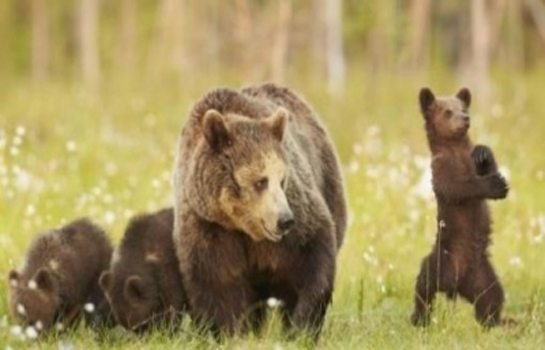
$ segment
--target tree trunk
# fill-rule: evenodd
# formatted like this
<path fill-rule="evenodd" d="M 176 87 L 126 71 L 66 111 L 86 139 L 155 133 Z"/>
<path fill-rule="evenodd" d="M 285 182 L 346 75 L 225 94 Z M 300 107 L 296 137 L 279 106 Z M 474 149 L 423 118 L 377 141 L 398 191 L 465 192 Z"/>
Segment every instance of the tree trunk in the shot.
<path fill-rule="evenodd" d="M 286 78 L 287 65 L 289 42 L 289 29 L 291 20 L 292 8 L 292 0 L 280 0 L 278 3 L 278 14 L 277 27 L 275 33 L 275 38 L 272 55 L 272 79 L 277 82 L 284 83 Z"/>
<path fill-rule="evenodd" d="M 508 40 L 507 41 L 508 45 L 507 49 L 509 61 L 508 63 L 512 66 L 522 69 L 524 66 L 524 42 L 523 23 L 522 0 L 508 0 L 507 5 Z"/>
<path fill-rule="evenodd" d="M 120 43 L 119 47 L 120 49 L 121 65 L 125 70 L 130 71 L 134 68 L 136 28 L 136 0 L 122 0 L 121 3 L 120 36 Z"/>
<path fill-rule="evenodd" d="M 526 5 L 536 24 L 537 29 L 540 36 L 545 44 L 545 5 L 539 0 L 525 0 Z"/>
<path fill-rule="evenodd" d="M 328 0 L 325 2 L 326 36 L 326 49 L 328 81 L 328 90 L 334 95 L 343 94 L 345 83 L 345 65 L 343 49 L 342 16 L 342 0 Z"/>
<path fill-rule="evenodd" d="M 163 0 L 160 5 L 159 22 L 159 28 L 158 49 L 152 52 L 152 64 L 156 65 L 161 62 L 162 58 L 166 60 L 166 64 L 180 74 L 182 80 L 187 69 L 187 60 L 184 56 L 184 29 L 185 11 L 187 5 L 185 1 L 179 0 Z M 159 57 L 159 62 L 154 58 Z"/>
<path fill-rule="evenodd" d="M 326 75 L 326 63 L 324 55 L 325 51 L 325 17 L 324 0 L 312 0 L 312 15 L 310 39 L 311 39 L 311 52 L 312 58 L 311 63 L 313 67 L 312 71 L 314 72 L 313 76 L 316 80 L 316 83 L 321 82 Z"/>
<path fill-rule="evenodd" d="M 490 75 L 490 29 L 485 0 L 472 0 L 471 5 L 471 19 L 472 41 L 473 65 L 473 75 L 475 80 L 475 84 L 479 92 L 478 97 L 483 106 L 489 102 L 491 96 Z"/>
<path fill-rule="evenodd" d="M 31 20 L 32 32 L 31 53 L 32 57 L 31 64 L 32 78 L 37 81 L 42 81 L 47 79 L 49 70 L 49 61 L 50 57 L 49 52 L 49 25 L 47 0 L 32 0 L 31 5 L 31 12 L 32 16 Z"/>
<path fill-rule="evenodd" d="M 252 26 L 250 6 L 249 5 L 248 0 L 235 0 L 235 6 L 236 20 L 234 29 L 235 43 L 240 49 L 236 51 L 235 57 L 236 57 L 241 69 L 247 72 L 252 70 L 253 58 L 254 55 L 252 41 Z"/>
<path fill-rule="evenodd" d="M 89 87 L 93 88 L 98 85 L 100 78 L 99 51 L 97 33 L 98 35 L 98 24 L 99 0 L 79 0 L 78 13 L 78 38 L 81 69 L 82 69 L 84 83 Z"/>
<path fill-rule="evenodd" d="M 410 20 L 409 41 L 408 39 L 410 53 L 409 61 L 411 67 L 417 67 L 421 68 L 425 63 L 427 57 L 426 53 L 426 43 L 429 36 L 429 29 L 431 17 L 431 13 L 430 9 L 431 5 L 431 0 L 414 0 L 411 2 L 410 13 Z"/>

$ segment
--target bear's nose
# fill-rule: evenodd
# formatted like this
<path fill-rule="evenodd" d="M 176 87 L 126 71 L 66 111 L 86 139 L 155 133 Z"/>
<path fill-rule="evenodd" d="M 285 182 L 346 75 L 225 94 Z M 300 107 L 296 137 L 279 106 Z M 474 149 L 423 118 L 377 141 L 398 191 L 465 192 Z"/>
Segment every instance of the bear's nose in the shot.
<path fill-rule="evenodd" d="M 295 220 L 292 213 L 291 212 L 286 214 L 285 214 L 279 219 L 277 224 L 278 228 L 282 233 L 283 234 L 287 234 L 288 231 L 292 228 L 295 223 Z"/>

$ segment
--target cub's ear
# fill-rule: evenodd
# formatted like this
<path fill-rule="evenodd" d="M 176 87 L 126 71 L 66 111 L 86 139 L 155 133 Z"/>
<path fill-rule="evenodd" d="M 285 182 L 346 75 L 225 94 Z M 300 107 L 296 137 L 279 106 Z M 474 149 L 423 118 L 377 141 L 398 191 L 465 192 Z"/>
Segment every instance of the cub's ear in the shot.
<path fill-rule="evenodd" d="M 227 146 L 231 144 L 231 137 L 229 133 L 225 124 L 223 116 L 216 110 L 212 109 L 207 111 L 203 119 L 203 129 L 204 135 L 207 141 L 213 150 L 218 152 Z"/>
<path fill-rule="evenodd" d="M 101 288 L 105 293 L 109 291 L 112 285 L 113 274 L 109 271 L 104 271 L 100 276 L 99 280 L 99 284 Z"/>
<path fill-rule="evenodd" d="M 139 276 L 133 275 L 128 278 L 125 283 L 124 290 L 124 295 L 127 300 L 132 303 L 137 303 L 145 299 L 146 299 L 145 288 L 144 283 Z"/>
<path fill-rule="evenodd" d="M 36 282 L 38 288 L 44 291 L 48 292 L 52 292 L 56 289 L 55 288 L 54 282 L 51 274 L 49 270 L 45 268 L 40 268 L 35 275 L 34 279 Z"/>
<path fill-rule="evenodd" d="M 421 113 L 425 116 L 427 116 L 428 111 L 431 106 L 435 101 L 435 97 L 433 93 L 430 89 L 426 87 L 421 89 L 419 95 L 419 100 L 421 111 Z"/>
<path fill-rule="evenodd" d="M 466 108 L 469 108 L 471 104 L 471 93 L 469 89 L 467 88 L 463 88 L 457 93 L 456 97 L 461 100 L 464 104 Z"/>
<path fill-rule="evenodd" d="M 17 271 L 12 269 L 12 270 L 9 271 L 8 275 L 8 279 L 10 283 L 10 285 L 16 285 L 19 280 L 20 276 L 18 272 Z"/>
<path fill-rule="evenodd" d="M 273 135 L 278 141 L 282 141 L 285 131 L 289 116 L 289 112 L 283 107 L 279 107 L 271 116 L 265 119 L 265 121 L 270 129 Z"/>

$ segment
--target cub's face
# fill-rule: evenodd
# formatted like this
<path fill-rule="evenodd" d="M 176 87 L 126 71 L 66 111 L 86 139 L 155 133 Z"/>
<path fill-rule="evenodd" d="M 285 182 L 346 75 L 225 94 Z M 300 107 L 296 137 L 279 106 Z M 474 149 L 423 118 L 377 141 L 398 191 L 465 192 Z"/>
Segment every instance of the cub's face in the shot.
<path fill-rule="evenodd" d="M 440 138 L 446 140 L 456 140 L 466 135 L 470 126 L 470 118 L 468 110 L 471 102 L 471 95 L 469 90 L 465 88 L 460 90 L 455 97 L 440 98 L 436 98 L 430 90 L 425 88 L 421 90 L 419 98 L 421 110 L 426 120 L 428 127 Z"/>
<path fill-rule="evenodd" d="M 150 281 L 146 281 L 138 275 L 131 275 L 125 278 L 115 274 L 111 271 L 106 271 L 101 274 L 99 281 L 101 287 L 109 303 L 115 318 L 117 322 L 127 329 L 138 332 L 146 330 L 151 324 L 154 316 L 160 306 L 153 285 Z"/>
<path fill-rule="evenodd" d="M 46 269 L 40 269 L 32 278 L 28 280 L 24 278 L 17 272 L 13 270 L 9 272 L 10 294 L 10 311 L 13 317 L 26 326 L 32 326 L 39 332 L 46 331 L 52 327 L 60 307 L 61 301 L 58 295 L 56 286 L 53 280 L 50 272 Z"/>
<path fill-rule="evenodd" d="M 217 192 L 211 196 L 217 196 L 218 208 L 230 227 L 246 233 L 255 241 L 268 240 L 275 242 L 280 241 L 295 223 L 295 219 L 288 203 L 286 192 L 288 185 L 288 166 L 282 145 L 283 137 L 289 113 L 281 107 L 272 115 L 261 120 L 255 120 L 235 115 L 224 116 L 214 110 L 207 111 L 203 123 L 205 137 L 212 153 L 207 166 L 217 170 L 216 179 L 209 181 L 217 186 Z"/>

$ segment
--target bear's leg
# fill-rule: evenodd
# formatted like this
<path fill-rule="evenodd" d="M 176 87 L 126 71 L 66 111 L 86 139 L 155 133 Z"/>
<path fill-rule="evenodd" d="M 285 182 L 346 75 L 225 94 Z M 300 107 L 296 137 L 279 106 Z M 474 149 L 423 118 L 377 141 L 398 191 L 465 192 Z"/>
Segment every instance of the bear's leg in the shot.
<path fill-rule="evenodd" d="M 504 299 L 504 293 L 500 282 L 496 275 L 488 257 L 483 257 L 482 261 L 478 269 L 474 270 L 470 275 L 468 275 L 464 282 L 460 287 L 460 294 L 469 301 L 474 303 L 476 319 L 485 327 L 492 327 L 500 324 L 501 315 Z"/>
<path fill-rule="evenodd" d="M 240 331 L 244 331 L 247 325 L 245 321 L 250 321 L 245 318 L 250 316 L 245 314 L 250 311 L 251 302 L 249 298 L 252 294 L 251 288 L 242 280 L 236 282 L 228 283 L 213 282 L 209 279 L 207 284 L 198 284 L 190 283 L 187 287 L 190 303 L 190 309 L 193 316 L 197 322 L 206 327 L 209 327 L 216 336 L 223 332 L 230 335 Z"/>
<path fill-rule="evenodd" d="M 308 331 L 313 339 L 317 340 L 321 330 L 327 309 L 331 301 L 335 275 L 335 258 L 336 252 L 333 245 L 322 242 L 317 242 L 300 256 L 296 261 L 295 266 L 297 267 L 291 273 L 290 283 L 293 285 L 297 295 L 297 301 L 291 313 L 291 323 L 296 331 Z"/>
<path fill-rule="evenodd" d="M 421 269 L 416 281 L 415 302 L 415 306 L 414 311 L 411 317 L 411 323 L 416 326 L 426 326 L 429 324 L 432 307 L 433 302 L 438 291 L 443 291 L 452 294 L 456 290 L 457 278 L 456 270 L 446 254 L 440 254 L 436 248 L 432 253 L 424 259 L 421 265 Z"/>

